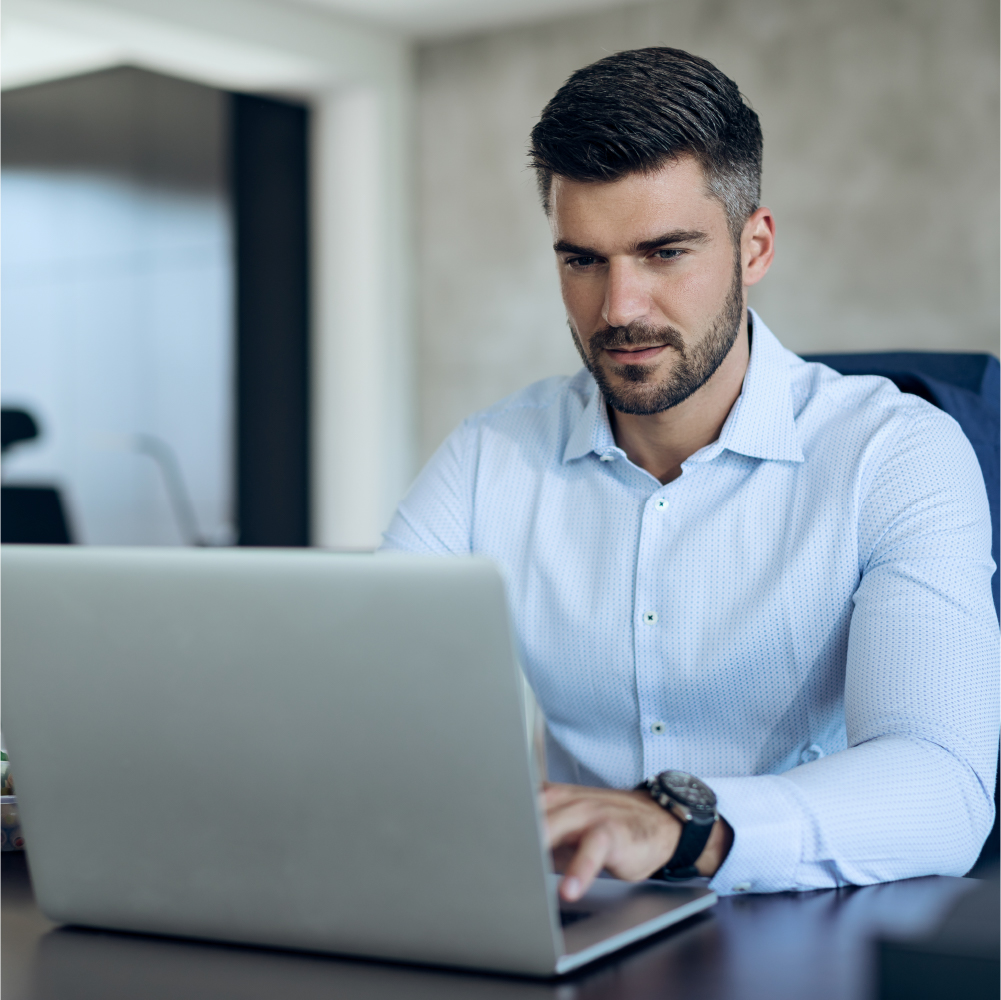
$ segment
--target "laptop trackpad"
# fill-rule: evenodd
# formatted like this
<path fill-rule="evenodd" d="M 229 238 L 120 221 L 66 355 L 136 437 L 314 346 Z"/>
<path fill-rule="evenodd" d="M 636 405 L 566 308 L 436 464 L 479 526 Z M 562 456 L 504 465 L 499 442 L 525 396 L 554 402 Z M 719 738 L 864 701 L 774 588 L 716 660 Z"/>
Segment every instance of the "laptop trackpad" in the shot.
<path fill-rule="evenodd" d="M 568 955 L 587 950 L 610 938 L 637 938 L 682 920 L 712 905 L 717 897 L 703 882 L 680 886 L 653 881 L 631 883 L 609 878 L 598 878 L 581 900 L 571 904 L 560 899 L 560 917 L 565 943 L 565 951 Z M 653 925 L 636 934 L 641 926 L 648 923 Z M 550 876 L 558 886 L 559 876 Z"/>

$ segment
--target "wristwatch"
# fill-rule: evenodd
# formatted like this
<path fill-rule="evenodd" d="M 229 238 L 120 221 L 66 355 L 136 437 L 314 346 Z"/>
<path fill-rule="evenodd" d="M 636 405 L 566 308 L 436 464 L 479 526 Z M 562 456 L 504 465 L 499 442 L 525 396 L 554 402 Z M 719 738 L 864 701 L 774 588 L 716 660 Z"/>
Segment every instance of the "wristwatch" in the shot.
<path fill-rule="evenodd" d="M 682 824 L 682 833 L 675 852 L 665 865 L 651 877 L 667 881 L 682 880 L 700 876 L 695 864 L 708 842 L 713 826 L 719 817 L 716 809 L 717 799 L 712 789 L 691 774 L 675 770 L 669 770 L 639 784 L 636 790 L 645 790 L 660 806 L 673 814 Z"/>

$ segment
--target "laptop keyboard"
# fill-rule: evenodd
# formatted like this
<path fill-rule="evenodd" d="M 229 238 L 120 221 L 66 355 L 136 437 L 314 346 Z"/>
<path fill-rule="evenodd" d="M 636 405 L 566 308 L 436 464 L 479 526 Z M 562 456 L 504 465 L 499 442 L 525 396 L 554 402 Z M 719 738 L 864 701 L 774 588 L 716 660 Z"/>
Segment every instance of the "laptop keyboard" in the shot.
<path fill-rule="evenodd" d="M 566 927 L 584 919 L 591 917 L 593 914 L 587 911 L 573 910 L 560 910 L 560 916 L 561 926 Z"/>

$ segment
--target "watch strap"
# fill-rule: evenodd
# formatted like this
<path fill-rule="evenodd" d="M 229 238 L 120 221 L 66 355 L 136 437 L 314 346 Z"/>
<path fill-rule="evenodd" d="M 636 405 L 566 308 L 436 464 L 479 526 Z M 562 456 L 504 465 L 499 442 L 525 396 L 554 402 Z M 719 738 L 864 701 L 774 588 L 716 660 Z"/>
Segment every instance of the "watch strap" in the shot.
<path fill-rule="evenodd" d="M 714 810 L 710 813 L 702 813 L 688 809 L 690 818 L 686 821 L 681 819 L 682 831 L 674 853 L 665 865 L 651 877 L 667 881 L 680 881 L 701 876 L 694 864 L 707 844 L 718 815 Z M 671 798 L 656 778 L 642 782 L 637 786 L 637 790 L 645 790 L 662 807 L 676 815 L 670 804 Z"/>
<path fill-rule="evenodd" d="M 661 876 L 667 879 L 686 879 L 700 876 L 695 863 L 705 848 L 713 828 L 715 817 L 707 817 L 707 821 L 701 821 L 702 817 L 693 816 L 692 820 L 683 823 L 680 839 L 674 853 L 662 870 Z"/>

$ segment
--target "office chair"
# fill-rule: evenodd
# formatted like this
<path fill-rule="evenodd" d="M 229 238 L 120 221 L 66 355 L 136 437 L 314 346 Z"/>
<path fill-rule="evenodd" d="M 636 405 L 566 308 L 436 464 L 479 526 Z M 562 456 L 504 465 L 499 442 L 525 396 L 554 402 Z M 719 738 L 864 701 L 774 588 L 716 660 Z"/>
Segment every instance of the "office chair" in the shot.
<path fill-rule="evenodd" d="M 891 379 L 902 391 L 914 393 L 946 412 L 958 422 L 971 443 L 979 461 L 988 495 L 992 525 L 992 556 L 995 566 L 999 566 L 999 508 L 1001 448 L 1001 363 L 992 355 L 928 352 L 894 352 L 884 353 L 832 355 L 804 355 L 804 360 L 822 363 L 845 375 L 878 375 Z M 972 872 L 984 869 L 999 859 L 998 793 L 1001 774 L 1001 753 L 999 753 L 999 770 L 995 791 L 995 822 Z M 991 580 L 992 594 L 996 613 L 999 617 L 999 572 L 997 568 Z"/>
<path fill-rule="evenodd" d="M 72 540 L 65 509 L 60 492 L 56 487 L 42 485 L 3 485 L 0 489 L 0 541 L 5 543 L 40 544 L 70 544 Z M 38 425 L 29 412 L 20 409 L 4 408 L 0 412 L 0 442 L 3 454 L 17 444 L 37 438 L 39 434 Z"/>

